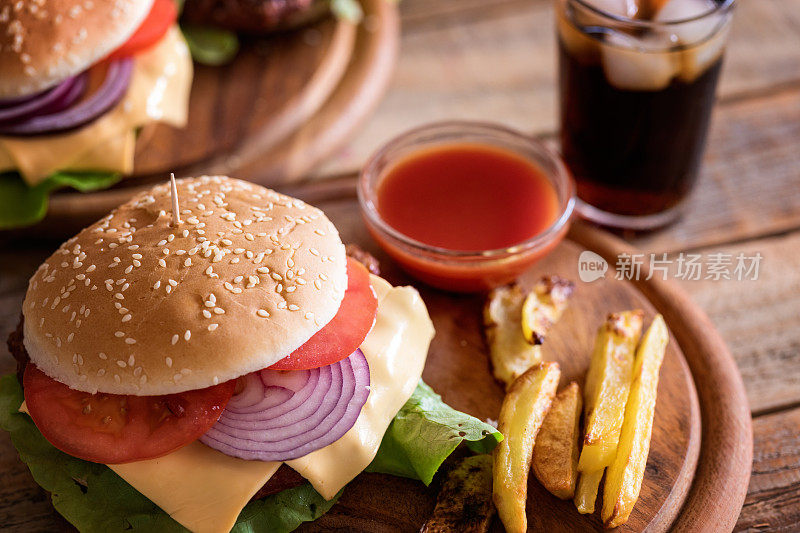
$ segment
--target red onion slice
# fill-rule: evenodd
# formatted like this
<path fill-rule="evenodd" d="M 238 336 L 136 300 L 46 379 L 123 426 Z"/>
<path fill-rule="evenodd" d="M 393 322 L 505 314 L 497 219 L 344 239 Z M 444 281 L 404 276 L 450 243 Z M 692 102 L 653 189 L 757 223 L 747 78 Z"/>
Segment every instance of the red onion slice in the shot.
<path fill-rule="evenodd" d="M 79 127 L 99 117 L 116 104 L 124 96 L 129 84 L 133 68 L 133 58 L 124 58 L 110 62 L 104 81 L 98 89 L 86 99 L 73 106 L 64 108 L 59 111 L 47 114 L 37 113 L 21 121 L 11 124 L 0 125 L 0 134 L 7 135 L 33 135 L 53 133 Z"/>
<path fill-rule="evenodd" d="M 6 124 L 20 121 L 33 116 L 38 116 L 63 110 L 73 104 L 84 92 L 86 85 L 86 73 L 67 79 L 55 87 L 32 97 L 22 99 L 15 105 L 8 105 L 0 107 L 0 124 Z"/>
<path fill-rule="evenodd" d="M 359 349 L 335 364 L 309 370 L 281 371 L 266 369 L 244 377 L 244 389 L 231 399 L 216 424 L 200 438 L 201 442 L 228 455 L 248 460 L 285 461 L 301 457 L 326 446 L 341 438 L 355 423 L 368 397 L 370 379 L 368 361 Z"/>

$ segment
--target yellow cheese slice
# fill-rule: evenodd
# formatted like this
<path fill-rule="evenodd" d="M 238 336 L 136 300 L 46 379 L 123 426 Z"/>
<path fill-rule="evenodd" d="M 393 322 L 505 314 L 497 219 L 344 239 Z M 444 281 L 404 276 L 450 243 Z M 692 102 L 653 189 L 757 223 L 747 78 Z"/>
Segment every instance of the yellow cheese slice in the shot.
<path fill-rule="evenodd" d="M 123 135 L 133 134 L 134 130 L 150 122 L 159 121 L 178 127 L 185 127 L 188 110 L 188 100 L 192 77 L 192 65 L 187 46 L 177 27 L 172 27 L 158 44 L 136 56 L 134 70 L 129 88 L 123 100 L 109 112 L 83 128 L 63 134 L 31 137 L 0 137 L 0 171 L 17 170 L 29 185 L 36 185 L 57 170 L 91 170 L 121 172 L 130 172 L 133 167 L 133 149 L 125 142 L 113 141 Z"/>
<path fill-rule="evenodd" d="M 380 299 L 379 310 L 373 328 L 360 347 L 369 364 L 371 384 L 370 395 L 355 424 L 342 438 L 328 446 L 286 463 L 307 479 L 324 498 L 329 499 L 357 475 L 363 471 L 375 457 L 383 436 L 391 421 L 413 392 L 421 376 L 434 329 L 423 302 L 416 290 L 410 287 L 392 288 L 385 280 L 372 276 L 372 283 Z"/>
<path fill-rule="evenodd" d="M 132 463 L 108 466 L 127 482 L 168 513 L 175 520 L 195 533 L 227 532 L 231 529 L 242 509 L 259 489 L 275 474 L 281 462 L 246 461 L 231 457 L 195 441 L 195 442 L 164 457 Z"/>
<path fill-rule="evenodd" d="M 360 347 L 370 366 L 370 395 L 355 424 L 341 439 L 326 447 L 286 463 L 307 479 L 324 498 L 330 499 L 373 460 L 388 425 L 413 392 L 421 376 L 434 329 L 424 304 L 416 290 L 410 287 L 393 287 L 381 278 L 372 275 L 371 281 L 379 300 L 375 325 Z M 187 528 L 196 533 L 213 533 L 229 531 L 250 499 L 274 474 L 281 463 L 252 461 L 233 458 L 196 442 L 164 457 L 121 465 L 108 465 L 123 479 Z M 20 411 L 26 412 L 24 402 Z"/>

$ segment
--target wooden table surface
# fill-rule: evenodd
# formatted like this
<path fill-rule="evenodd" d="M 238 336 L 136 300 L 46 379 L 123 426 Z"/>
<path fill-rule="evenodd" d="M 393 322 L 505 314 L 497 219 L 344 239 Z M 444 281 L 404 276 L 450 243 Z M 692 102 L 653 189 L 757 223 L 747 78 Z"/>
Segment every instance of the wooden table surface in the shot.
<path fill-rule="evenodd" d="M 758 281 L 684 281 L 681 285 L 712 318 L 731 348 L 742 373 L 754 419 L 754 460 L 749 492 L 735 531 L 800 531 L 800 0 L 740 0 L 728 51 L 702 177 L 684 217 L 669 229 L 629 240 L 646 252 L 669 253 L 672 259 L 683 253 L 762 254 Z M 388 94 L 354 140 L 316 173 L 318 177 L 352 173 L 371 151 L 388 138 L 408 128 L 439 119 L 475 119 L 496 121 L 551 140 L 556 129 L 555 62 L 552 0 L 402 0 L 403 34 L 398 68 Z M 6 244 L 0 252 L 0 338 L 15 326 L 28 277 L 59 242 L 37 242 Z M 29 500 L 17 502 L 34 514 L 51 512 L 43 494 L 31 494 Z M 0 348 L 0 374 L 11 370 L 14 365 L 3 344 Z M 7 474 L 9 465 L 0 463 L 0 485 L 15 483 Z M 1 433 L 0 445 L 9 446 L 7 434 Z"/>

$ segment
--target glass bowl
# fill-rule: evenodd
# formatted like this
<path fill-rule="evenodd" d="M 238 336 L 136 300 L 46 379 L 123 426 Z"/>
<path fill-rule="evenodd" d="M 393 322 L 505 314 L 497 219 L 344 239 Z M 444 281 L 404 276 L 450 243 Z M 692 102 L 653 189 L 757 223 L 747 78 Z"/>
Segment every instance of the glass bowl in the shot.
<path fill-rule="evenodd" d="M 410 275 L 434 287 L 457 292 L 472 292 L 483 291 L 511 282 L 552 250 L 565 237 L 575 204 L 575 185 L 568 171 L 558 155 L 538 140 L 501 126 L 486 123 L 462 121 L 451 121 L 427 125 L 407 132 L 393 139 L 377 151 L 367 162 L 361 172 L 358 185 L 359 204 L 368 230 L 384 250 Z M 482 144 L 509 150 L 533 163 L 551 183 L 557 195 L 558 213 L 553 223 L 545 230 L 523 241 L 508 247 L 475 251 L 456 250 L 429 245 L 404 235 L 382 219 L 377 207 L 377 189 L 382 179 L 395 163 L 416 151 L 451 144 Z"/>

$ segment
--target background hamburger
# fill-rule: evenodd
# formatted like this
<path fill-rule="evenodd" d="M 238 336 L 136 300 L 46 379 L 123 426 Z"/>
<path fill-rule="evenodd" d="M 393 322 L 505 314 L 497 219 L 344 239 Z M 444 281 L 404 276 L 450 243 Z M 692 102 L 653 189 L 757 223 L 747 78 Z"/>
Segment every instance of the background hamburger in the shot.
<path fill-rule="evenodd" d="M 344 486 L 363 470 L 401 475 L 430 483 L 437 468 L 462 440 L 478 451 L 489 451 L 500 437 L 494 428 L 446 406 L 420 379 L 433 329 L 423 303 L 412 287 L 395 288 L 347 258 L 337 231 L 320 210 L 261 187 L 222 176 L 179 181 L 180 223 L 173 223 L 168 187 L 160 186 L 135 198 L 63 244 L 33 275 L 23 307 L 24 321 L 9 345 L 24 368 L 24 397 L 17 376 L 5 376 L 0 383 L 0 420 L 39 484 L 52 493 L 55 508 L 81 530 L 290 531 L 304 521 L 316 519 L 334 504 Z"/>
<path fill-rule="evenodd" d="M 142 128 L 158 121 L 177 127 L 185 126 L 192 75 L 191 59 L 182 36 L 176 25 L 177 9 L 173 0 L 131 0 L 74 2 L 67 0 L 22 0 L 0 4 L 0 180 L 0 229 L 35 223 L 45 215 L 48 193 L 65 185 L 83 191 L 105 188 L 133 170 L 133 157 L 137 136 Z"/>

